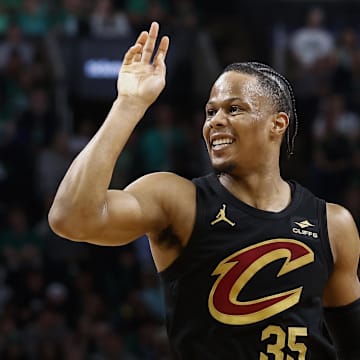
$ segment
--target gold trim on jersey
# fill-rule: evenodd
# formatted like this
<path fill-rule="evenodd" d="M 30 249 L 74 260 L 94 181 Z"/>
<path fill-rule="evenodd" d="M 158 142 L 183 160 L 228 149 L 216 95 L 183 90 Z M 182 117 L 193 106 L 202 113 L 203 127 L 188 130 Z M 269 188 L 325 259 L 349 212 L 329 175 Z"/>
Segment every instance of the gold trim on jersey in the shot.
<path fill-rule="evenodd" d="M 234 325 L 242 325 L 251 324 L 263 320 L 279 313 L 293 306 L 299 302 L 303 287 L 302 286 L 283 292 L 248 301 L 238 301 L 237 298 L 246 285 L 250 282 L 254 275 L 267 265 L 280 259 L 285 259 L 283 264 L 277 275 L 279 277 L 304 266 L 314 261 L 314 253 L 308 246 L 301 242 L 293 239 L 283 239 L 279 238 L 264 241 L 236 252 L 221 261 L 212 273 L 212 275 L 219 275 L 210 292 L 208 300 L 208 305 L 210 313 L 215 319 L 225 324 Z M 230 308 L 234 310 L 233 313 L 225 311 L 225 308 Z M 255 259 L 249 260 L 249 253 Z M 215 297 L 221 304 L 216 305 Z M 248 265 L 243 265 L 246 261 L 250 261 Z M 301 255 L 294 255 L 301 252 Z M 235 273 L 238 269 L 239 274 Z"/>

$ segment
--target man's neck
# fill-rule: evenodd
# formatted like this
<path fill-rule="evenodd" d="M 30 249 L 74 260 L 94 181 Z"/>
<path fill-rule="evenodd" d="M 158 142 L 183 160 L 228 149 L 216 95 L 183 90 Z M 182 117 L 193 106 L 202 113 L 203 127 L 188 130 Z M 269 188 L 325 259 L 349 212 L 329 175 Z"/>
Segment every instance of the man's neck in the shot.
<path fill-rule="evenodd" d="M 291 190 L 289 184 L 281 178 L 279 173 L 275 174 L 271 173 L 272 174 L 254 174 L 246 176 L 237 177 L 227 174 L 221 174 L 219 177 L 221 184 L 237 198 L 252 207 L 266 211 L 279 212 L 288 206 L 291 200 Z"/>

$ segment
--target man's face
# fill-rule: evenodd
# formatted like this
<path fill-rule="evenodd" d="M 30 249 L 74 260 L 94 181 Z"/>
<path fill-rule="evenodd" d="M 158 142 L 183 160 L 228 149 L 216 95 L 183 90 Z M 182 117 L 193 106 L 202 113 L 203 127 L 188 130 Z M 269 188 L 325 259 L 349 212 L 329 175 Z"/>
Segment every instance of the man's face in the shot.
<path fill-rule="evenodd" d="M 265 98 L 264 91 L 256 77 L 252 75 L 229 71 L 219 77 L 212 88 L 206 108 L 206 119 L 203 128 L 203 134 L 213 168 L 218 172 L 232 173 L 238 171 L 243 174 L 261 166 L 267 158 L 266 154 L 269 149 L 270 138 L 269 131 L 271 124 L 270 118 L 274 115 L 274 110 L 269 99 Z"/>

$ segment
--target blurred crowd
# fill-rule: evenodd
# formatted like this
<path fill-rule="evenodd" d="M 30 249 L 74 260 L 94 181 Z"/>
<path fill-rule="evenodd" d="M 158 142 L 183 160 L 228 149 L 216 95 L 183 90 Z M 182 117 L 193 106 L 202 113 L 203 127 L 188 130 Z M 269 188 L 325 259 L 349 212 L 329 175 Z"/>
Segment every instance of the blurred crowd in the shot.
<path fill-rule="evenodd" d="M 283 58 L 277 58 L 276 63 L 281 69 L 285 69 L 290 80 L 294 86 L 301 126 L 307 136 L 302 136 L 299 145 L 304 156 L 304 160 L 309 163 L 304 167 L 306 171 L 305 181 L 317 195 L 329 201 L 340 203 L 350 208 L 359 224 L 360 216 L 360 74 L 360 61 L 359 33 L 357 28 L 347 24 L 337 27 L 333 27 L 327 22 L 325 10 L 315 6 L 308 12 L 302 26 L 287 35 L 286 29 L 276 29 L 276 42 L 275 51 L 281 51 L 281 47 L 285 46 Z"/>
<path fill-rule="evenodd" d="M 264 43 L 251 42 L 251 29 L 238 29 L 231 20 L 235 15 L 209 7 L 206 2 L 191 0 L 93 0 L 2 0 L 0 6 L 0 359 L 61 360 L 169 359 L 164 322 L 163 302 L 157 277 L 145 236 L 124 247 L 107 248 L 71 242 L 55 235 L 48 226 L 47 213 L 57 187 L 73 158 L 87 143 L 105 117 L 111 101 L 89 101 L 69 94 L 68 105 L 74 115 L 71 127 L 64 125 L 54 89 L 58 86 L 46 39 L 49 33 L 56 37 L 116 39 L 131 36 L 148 27 L 151 20 L 158 20 L 170 34 L 182 34 L 185 44 L 174 56 L 181 57 L 167 85 L 165 92 L 146 114 L 144 120 L 130 139 L 114 171 L 111 187 L 120 188 L 144 173 L 161 170 L 173 171 L 190 179 L 210 171 L 205 148 L 201 138 L 204 99 L 196 92 L 196 81 L 199 77 L 190 50 L 194 44 L 186 42 L 206 32 L 213 41 L 214 53 L 220 69 L 229 62 L 251 60 L 266 62 L 288 77 L 294 88 L 300 125 L 294 158 L 282 159 L 285 175 L 300 181 L 326 200 L 340 203 L 350 209 L 360 225 L 360 30 L 352 22 L 333 23 L 325 8 L 308 6 L 301 22 L 296 25 L 285 17 L 265 25 L 272 37 L 254 31 L 254 35 Z M 261 58 L 247 59 L 248 54 L 256 54 L 255 48 L 269 49 Z"/>

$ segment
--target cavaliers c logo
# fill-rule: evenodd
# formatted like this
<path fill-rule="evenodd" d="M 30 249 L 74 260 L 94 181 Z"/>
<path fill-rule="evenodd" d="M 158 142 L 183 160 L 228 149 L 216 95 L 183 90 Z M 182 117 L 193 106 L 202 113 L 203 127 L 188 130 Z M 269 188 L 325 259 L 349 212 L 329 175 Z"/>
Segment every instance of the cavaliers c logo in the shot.
<path fill-rule="evenodd" d="M 211 275 L 218 275 L 209 295 L 208 304 L 211 315 L 220 322 L 231 325 L 242 325 L 251 324 L 263 320 L 281 312 L 293 306 L 299 302 L 300 297 L 302 290 L 302 286 L 291 290 L 260 298 L 248 301 L 238 301 L 237 299 L 242 290 L 257 272 L 269 264 L 280 259 L 285 259 L 277 277 L 304 266 L 314 261 L 314 253 L 309 247 L 298 241 L 290 239 L 271 239 L 238 251 L 230 256 L 221 261 Z"/>

